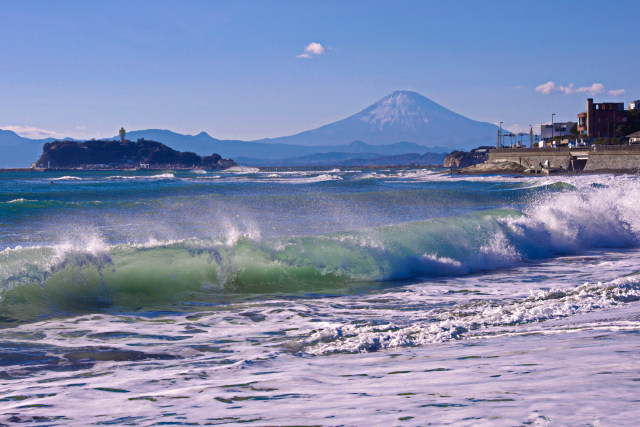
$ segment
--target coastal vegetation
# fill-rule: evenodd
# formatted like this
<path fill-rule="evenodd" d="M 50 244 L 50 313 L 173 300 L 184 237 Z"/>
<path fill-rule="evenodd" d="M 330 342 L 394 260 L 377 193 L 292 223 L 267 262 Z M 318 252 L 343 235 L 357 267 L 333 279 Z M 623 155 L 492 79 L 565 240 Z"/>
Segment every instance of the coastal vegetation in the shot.
<path fill-rule="evenodd" d="M 181 168 L 200 167 L 217 169 L 234 166 L 235 162 L 229 159 L 224 159 L 217 153 L 204 157 L 192 152 L 183 152 L 177 151 L 157 141 L 140 139 L 135 142 L 128 140 L 55 141 L 44 144 L 42 154 L 36 163 L 36 167 L 45 168 L 94 168 L 98 167 L 111 168 L 135 168 L 144 165 L 144 167 L 166 167 L 170 166 Z"/>

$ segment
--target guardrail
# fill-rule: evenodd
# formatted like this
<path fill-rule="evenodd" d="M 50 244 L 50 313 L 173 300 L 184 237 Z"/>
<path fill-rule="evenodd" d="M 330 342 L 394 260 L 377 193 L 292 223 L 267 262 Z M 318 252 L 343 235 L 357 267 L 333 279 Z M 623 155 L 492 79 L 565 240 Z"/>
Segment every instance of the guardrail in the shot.
<path fill-rule="evenodd" d="M 570 148 L 566 147 L 555 147 L 533 148 L 510 148 L 506 147 L 502 148 L 494 148 L 489 151 L 491 153 L 501 154 L 512 153 L 563 153 L 571 151 L 579 151 L 579 150 L 604 152 L 605 151 L 640 151 L 640 144 L 635 144 L 631 145 L 593 145 L 589 147 L 584 146 L 580 147 L 574 147 Z"/>
<path fill-rule="evenodd" d="M 544 148 L 495 148 L 488 151 L 491 153 L 500 153 L 498 154 L 507 153 L 546 153 L 569 152 L 570 150 L 568 147 L 546 147 Z M 588 149 L 585 146 L 584 149 Z M 571 150 L 577 149 L 575 148 Z"/>
<path fill-rule="evenodd" d="M 606 151 L 640 151 L 640 144 L 635 144 L 631 145 L 592 145 L 590 148 L 591 151 L 603 152 Z"/>

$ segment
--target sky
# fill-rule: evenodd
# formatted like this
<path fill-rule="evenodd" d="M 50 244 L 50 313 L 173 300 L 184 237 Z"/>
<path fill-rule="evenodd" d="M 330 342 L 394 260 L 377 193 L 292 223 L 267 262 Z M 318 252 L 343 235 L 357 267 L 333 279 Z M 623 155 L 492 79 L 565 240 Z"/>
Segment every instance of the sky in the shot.
<path fill-rule="evenodd" d="M 640 1 L 321 1 L 70 1 L 61 2 L 0 0 L 0 127 L 31 138 L 53 137 L 98 138 L 116 135 L 121 126 L 128 130 L 159 128 L 189 134 L 205 131 L 215 138 L 246 140 L 289 135 L 336 121 L 360 111 L 395 90 L 413 90 L 454 111 L 476 120 L 498 123 L 516 132 L 544 122 L 574 120 L 591 96 L 598 102 L 626 102 L 640 98 L 640 49 L 637 20 L 640 15 Z"/>

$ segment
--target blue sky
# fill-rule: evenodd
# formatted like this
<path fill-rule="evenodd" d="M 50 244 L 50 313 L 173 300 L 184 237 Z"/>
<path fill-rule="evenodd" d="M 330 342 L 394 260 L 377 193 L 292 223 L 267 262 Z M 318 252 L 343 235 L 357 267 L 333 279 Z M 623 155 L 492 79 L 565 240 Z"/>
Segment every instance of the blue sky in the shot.
<path fill-rule="evenodd" d="M 395 90 L 410 88 L 469 118 L 504 124 L 516 130 L 547 121 L 556 113 L 556 121 L 573 120 L 591 95 L 598 101 L 626 102 L 640 98 L 640 43 L 637 36 L 640 1 L 567 1 L 557 2 L 485 1 L 142 1 L 71 1 L 61 2 L 0 0 L 0 128 L 12 129 L 25 136 L 71 136 L 80 138 L 114 136 L 121 125 L 128 129 L 162 128 L 192 134 L 205 131 L 217 138 L 253 139 L 288 135 L 347 117 Z"/>

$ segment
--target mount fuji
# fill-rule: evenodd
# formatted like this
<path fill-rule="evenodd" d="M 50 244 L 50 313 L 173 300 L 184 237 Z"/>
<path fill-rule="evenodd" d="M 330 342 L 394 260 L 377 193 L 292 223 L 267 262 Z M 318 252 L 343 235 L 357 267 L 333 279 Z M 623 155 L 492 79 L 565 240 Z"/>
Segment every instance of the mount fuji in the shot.
<path fill-rule="evenodd" d="M 475 121 L 452 111 L 413 91 L 396 91 L 356 114 L 342 120 L 311 130 L 289 136 L 260 140 L 256 142 L 281 143 L 300 145 L 344 145 L 356 140 L 362 140 L 369 144 L 377 145 L 401 142 L 411 142 L 428 147 L 447 147 L 451 149 L 467 149 L 483 145 L 493 144 L 499 128 L 491 123 Z"/>

